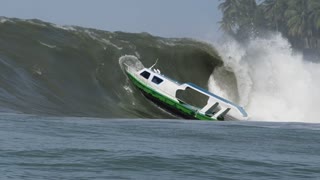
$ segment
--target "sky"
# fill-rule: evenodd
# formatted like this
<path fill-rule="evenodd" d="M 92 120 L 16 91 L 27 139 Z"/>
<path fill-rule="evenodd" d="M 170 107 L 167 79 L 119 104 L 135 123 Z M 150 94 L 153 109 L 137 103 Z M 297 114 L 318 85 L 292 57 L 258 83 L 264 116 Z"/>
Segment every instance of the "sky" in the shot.
<path fill-rule="evenodd" d="M 140 32 L 147 32 L 154 35 L 166 37 L 190 37 L 204 40 L 217 39 L 221 33 L 218 29 L 218 22 L 221 18 L 221 14 L 217 8 L 219 0 L 0 0 L 0 16 L 13 17 L 25 19 L 31 19 L 35 18 L 61 25 L 75 25 L 111 31 Z"/>

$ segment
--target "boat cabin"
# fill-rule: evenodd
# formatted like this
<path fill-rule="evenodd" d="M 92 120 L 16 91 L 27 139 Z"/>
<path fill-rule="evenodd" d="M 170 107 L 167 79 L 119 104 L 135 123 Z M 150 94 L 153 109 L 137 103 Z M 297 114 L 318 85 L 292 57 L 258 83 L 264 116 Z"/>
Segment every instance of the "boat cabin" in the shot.
<path fill-rule="evenodd" d="M 202 88 L 191 83 L 187 83 L 181 84 L 162 75 L 159 70 L 155 69 L 153 70 L 145 68 L 138 72 L 141 80 L 142 81 L 155 90 L 180 102 L 186 105 L 189 105 L 198 112 L 207 116 L 223 120 L 227 113 L 231 118 L 240 119 L 247 119 L 248 117 L 247 113 L 245 112 L 243 108 L 233 103 Z"/>

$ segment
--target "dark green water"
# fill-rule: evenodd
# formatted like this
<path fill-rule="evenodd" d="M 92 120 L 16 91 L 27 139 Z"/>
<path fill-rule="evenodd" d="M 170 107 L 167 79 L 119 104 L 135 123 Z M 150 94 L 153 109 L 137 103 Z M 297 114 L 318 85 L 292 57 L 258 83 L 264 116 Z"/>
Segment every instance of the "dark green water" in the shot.
<path fill-rule="evenodd" d="M 156 107 L 150 105 L 141 94 L 136 92 L 121 69 L 119 62 L 120 58 L 127 55 L 135 56 L 147 67 L 151 66 L 158 59 L 157 68 L 161 69 L 162 73 L 178 81 L 185 82 L 192 82 L 206 88 L 209 77 L 216 66 L 222 65 L 222 62 L 213 48 L 209 45 L 188 39 L 171 39 L 152 36 L 146 33 L 137 34 L 118 32 L 110 32 L 78 27 L 59 27 L 55 25 L 37 20 L 25 20 L 3 18 L 0 27 L 0 111 L 57 116 L 76 116 L 112 118 L 174 118 Z"/>
<path fill-rule="evenodd" d="M 149 119 L 141 120 L 94 119 L 90 118 L 52 118 L 26 115 L 0 114 L 0 179 L 110 179 L 320 179 L 320 147 L 319 143 L 320 129 L 319 124 L 287 123 L 228 122 L 211 122 L 176 120 L 154 120 Z"/>

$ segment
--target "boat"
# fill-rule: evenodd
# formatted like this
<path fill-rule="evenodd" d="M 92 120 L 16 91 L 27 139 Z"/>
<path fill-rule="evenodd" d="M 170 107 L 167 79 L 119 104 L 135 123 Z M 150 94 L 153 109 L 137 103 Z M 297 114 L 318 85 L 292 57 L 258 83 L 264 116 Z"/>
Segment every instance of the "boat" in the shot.
<path fill-rule="evenodd" d="M 248 119 L 248 115 L 244 109 L 232 102 L 206 90 L 192 83 L 180 83 L 167 77 L 161 73 L 159 69 L 153 68 L 156 63 L 149 68 L 145 68 L 143 65 L 138 68 L 131 66 L 128 64 L 124 63 L 125 67 L 124 68 L 126 74 L 133 84 L 136 87 L 141 91 L 144 96 L 159 106 L 173 114 L 181 117 L 187 119 L 210 120 L 244 120 Z"/>

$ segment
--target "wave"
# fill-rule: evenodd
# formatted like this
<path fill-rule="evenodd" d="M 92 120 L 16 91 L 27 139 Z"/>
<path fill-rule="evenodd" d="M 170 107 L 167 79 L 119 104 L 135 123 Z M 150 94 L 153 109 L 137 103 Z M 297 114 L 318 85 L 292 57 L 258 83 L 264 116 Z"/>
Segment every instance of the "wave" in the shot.
<path fill-rule="evenodd" d="M 240 102 L 246 109 L 251 116 L 251 120 L 271 121 L 320 122 L 318 118 L 320 114 L 317 104 L 320 99 L 318 94 L 320 87 L 320 82 L 318 78 L 320 74 L 320 65 L 306 60 L 301 53 L 294 51 L 287 39 L 283 38 L 280 34 L 276 33 L 266 38 L 256 38 L 251 40 L 246 44 L 240 44 L 230 38 L 224 39 L 222 43 L 217 48 L 224 62 L 224 66 L 216 69 L 210 78 L 209 82 L 210 90 L 217 93 L 231 98 L 240 97 Z M 235 79 L 226 81 L 224 74 L 230 74 L 235 73 Z M 234 88 L 236 82 L 238 88 Z"/>
<path fill-rule="evenodd" d="M 306 61 L 301 54 L 292 50 L 290 43 L 278 33 L 266 38 L 256 38 L 245 44 L 238 43 L 230 38 L 215 44 L 217 51 L 210 44 L 190 39 L 162 38 L 153 36 L 147 33 L 138 33 L 110 32 L 74 26 L 60 26 L 38 20 L 25 20 L 0 17 L 0 111 L 7 112 L 59 116 L 75 116 L 117 118 L 156 118 L 163 119 L 176 117 L 159 108 L 147 100 L 131 84 L 121 69 L 121 61 L 128 60 L 134 62 L 141 61 L 142 65 L 149 67 L 158 59 L 157 67 L 164 74 L 180 82 L 191 82 L 229 99 L 245 107 L 252 120 L 274 121 L 319 122 L 317 118 L 320 114 L 317 108 L 317 104 L 320 99 L 318 94 L 320 87 L 319 79 L 320 71 L 319 64 Z"/>
<path fill-rule="evenodd" d="M 207 87 L 207 82 L 214 68 L 222 65 L 222 61 L 215 50 L 208 44 L 189 39 L 162 38 L 153 36 L 147 33 L 138 33 L 111 32 L 72 26 L 60 26 L 38 20 L 23 20 L 2 17 L 0 21 L 0 111 L 9 112 L 57 116 L 79 116 L 113 118 L 175 118 L 148 101 L 132 86 L 122 71 L 118 61 L 122 58 L 138 58 L 146 66 L 150 66 L 159 58 L 157 66 L 165 75 L 182 82 L 192 82 L 205 88 Z"/>

